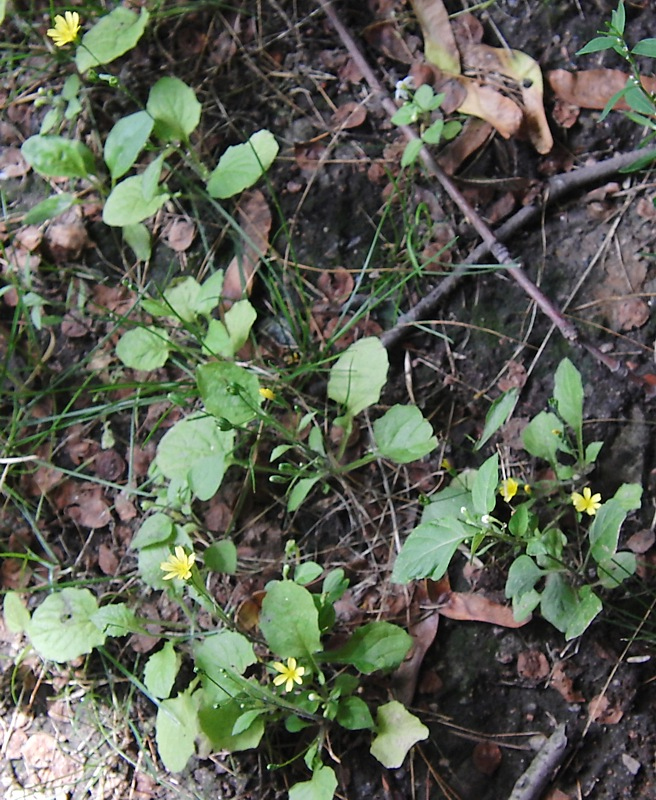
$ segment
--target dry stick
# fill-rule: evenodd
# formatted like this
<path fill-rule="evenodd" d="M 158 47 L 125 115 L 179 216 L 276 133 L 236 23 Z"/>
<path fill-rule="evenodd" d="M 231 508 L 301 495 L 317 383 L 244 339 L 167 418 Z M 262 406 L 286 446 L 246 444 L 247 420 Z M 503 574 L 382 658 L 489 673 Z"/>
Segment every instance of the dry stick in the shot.
<path fill-rule="evenodd" d="M 485 250 L 480 252 L 490 252 L 515 281 L 540 308 L 558 329 L 563 337 L 573 344 L 577 343 L 584 347 L 593 357 L 613 372 L 618 373 L 644 388 L 646 383 L 639 377 L 635 375 L 621 362 L 600 351 L 596 346 L 582 337 L 578 330 L 541 291 L 526 274 L 520 264 L 513 260 L 505 247 L 466 200 L 455 184 L 438 165 L 426 147 L 422 146 L 420 156 L 427 169 L 440 183 L 452 200 L 460 209 L 482 239 Z M 379 96 L 382 106 L 391 118 L 397 112 L 397 107 L 383 87 L 364 57 L 355 41 L 336 13 L 329 0 L 318 1 L 371 90 Z M 396 332 L 397 326 L 380 337 L 384 345 L 389 348 L 401 334 Z M 402 125 L 400 129 L 409 142 L 421 139 L 411 127 Z M 455 273 L 450 276 L 452 285 L 460 277 Z M 408 327 L 406 319 L 400 328 Z"/>

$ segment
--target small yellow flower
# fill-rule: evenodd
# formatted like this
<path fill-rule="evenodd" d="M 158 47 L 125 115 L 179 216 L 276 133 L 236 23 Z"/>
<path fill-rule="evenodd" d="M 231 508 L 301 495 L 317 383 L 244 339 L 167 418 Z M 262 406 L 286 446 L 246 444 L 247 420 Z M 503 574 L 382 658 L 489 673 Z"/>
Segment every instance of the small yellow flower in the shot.
<path fill-rule="evenodd" d="M 160 568 L 169 574 L 164 575 L 164 580 L 168 580 L 176 578 L 182 580 L 188 580 L 192 574 L 191 570 L 195 560 L 195 555 L 192 551 L 188 556 L 185 552 L 184 548 L 180 546 L 176 546 L 174 555 L 170 555 L 168 559 L 160 564 Z"/>
<path fill-rule="evenodd" d="M 52 38 L 54 43 L 57 47 L 61 47 L 76 40 L 80 29 L 80 15 L 76 12 L 66 11 L 64 15 L 56 15 L 54 19 L 54 27 L 47 30 L 47 35 Z"/>
<path fill-rule="evenodd" d="M 501 483 L 501 487 L 499 493 L 508 504 L 515 495 L 516 495 L 519 488 L 519 484 L 514 478 L 510 477 L 511 478 L 504 479 Z"/>
<path fill-rule="evenodd" d="M 531 485 L 527 483 L 528 484 L 525 484 L 523 488 L 524 492 L 528 495 L 531 495 L 532 493 L 532 489 Z"/>
<path fill-rule="evenodd" d="M 263 388 L 259 388 L 259 393 L 264 399 L 269 400 L 274 400 L 276 396 L 274 392 L 270 389 L 265 387 Z"/>
<path fill-rule="evenodd" d="M 305 668 L 297 665 L 296 658 L 289 657 L 286 665 L 280 662 L 273 662 L 272 666 L 281 674 L 274 677 L 273 681 L 274 685 L 278 686 L 285 684 L 284 692 L 289 692 L 293 689 L 294 683 L 302 685 L 302 677 L 305 673 Z"/>
<path fill-rule="evenodd" d="M 601 496 L 598 492 L 593 495 L 589 487 L 585 487 L 582 494 L 576 492 L 572 493 L 571 498 L 573 504 L 577 512 L 582 513 L 586 513 L 591 516 L 594 516 L 601 505 Z"/>

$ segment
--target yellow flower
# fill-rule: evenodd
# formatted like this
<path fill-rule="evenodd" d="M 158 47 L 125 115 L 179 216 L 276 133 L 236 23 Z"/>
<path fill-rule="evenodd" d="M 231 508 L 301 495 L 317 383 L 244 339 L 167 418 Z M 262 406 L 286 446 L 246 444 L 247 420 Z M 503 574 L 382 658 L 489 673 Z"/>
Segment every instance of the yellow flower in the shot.
<path fill-rule="evenodd" d="M 267 388 L 259 388 L 259 393 L 264 399 L 269 400 L 274 400 L 276 395 L 271 389 Z"/>
<path fill-rule="evenodd" d="M 499 492 L 505 501 L 509 503 L 511 500 L 517 493 L 519 486 L 518 482 L 513 477 L 502 480 Z"/>
<path fill-rule="evenodd" d="M 573 504 L 577 512 L 582 513 L 586 513 L 591 516 L 594 516 L 601 505 L 601 495 L 596 492 L 593 496 L 590 487 L 585 487 L 582 494 L 576 492 L 572 493 L 571 498 Z"/>
<path fill-rule="evenodd" d="M 169 574 L 164 575 L 164 580 L 176 579 L 187 580 L 191 577 L 191 569 L 195 560 L 195 553 L 187 555 L 183 547 L 176 545 L 175 554 L 170 555 L 168 559 L 160 564 L 160 568 Z"/>
<path fill-rule="evenodd" d="M 296 659 L 292 657 L 287 659 L 287 665 L 280 662 L 273 662 L 272 666 L 281 674 L 274 677 L 273 681 L 274 685 L 278 686 L 285 684 L 284 692 L 289 692 L 293 689 L 294 683 L 302 685 L 302 677 L 305 673 L 305 668 L 297 665 Z"/>
<path fill-rule="evenodd" d="M 54 28 L 47 30 L 47 35 L 52 38 L 54 43 L 57 47 L 61 47 L 76 40 L 80 29 L 80 15 L 76 12 L 66 11 L 64 15 L 56 15 L 54 21 Z"/>

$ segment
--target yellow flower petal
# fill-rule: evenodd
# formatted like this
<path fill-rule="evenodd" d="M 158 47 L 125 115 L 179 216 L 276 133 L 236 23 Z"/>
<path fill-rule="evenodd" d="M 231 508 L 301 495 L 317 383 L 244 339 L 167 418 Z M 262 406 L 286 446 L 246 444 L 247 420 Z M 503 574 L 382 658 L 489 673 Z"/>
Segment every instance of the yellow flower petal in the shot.
<path fill-rule="evenodd" d="M 54 27 L 47 30 L 47 35 L 52 38 L 54 43 L 57 47 L 61 47 L 76 40 L 80 29 L 80 15 L 76 12 L 66 11 L 64 15 L 56 15 L 54 19 Z"/>

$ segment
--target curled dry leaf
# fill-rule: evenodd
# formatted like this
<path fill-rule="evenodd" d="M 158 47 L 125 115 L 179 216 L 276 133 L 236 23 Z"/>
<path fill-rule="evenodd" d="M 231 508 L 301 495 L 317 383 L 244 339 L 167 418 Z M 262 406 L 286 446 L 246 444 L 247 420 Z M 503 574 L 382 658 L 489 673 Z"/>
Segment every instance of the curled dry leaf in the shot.
<path fill-rule="evenodd" d="M 603 109 L 614 94 L 622 90 L 626 85 L 629 75 L 621 70 L 607 69 L 593 69 L 574 72 L 559 69 L 547 72 L 547 79 L 554 93 L 558 99 L 572 105 L 588 109 Z M 643 87 L 650 92 L 656 92 L 656 78 L 642 76 L 641 80 Z M 629 106 L 621 99 L 613 106 L 614 110 L 629 110 Z"/>
<path fill-rule="evenodd" d="M 237 217 L 243 233 L 242 250 L 232 260 L 226 269 L 222 293 L 224 300 L 231 302 L 236 301 L 250 294 L 256 272 L 261 258 L 265 255 L 269 245 L 269 235 L 272 223 L 271 212 L 262 192 L 255 190 L 243 194 L 237 212 Z"/>
<path fill-rule="evenodd" d="M 611 725 L 619 723 L 624 715 L 623 709 L 618 706 L 611 705 L 608 695 L 601 694 L 594 697 L 588 705 L 588 711 L 591 721 L 606 725 Z"/>
<path fill-rule="evenodd" d="M 20 149 L 16 147 L 2 147 L 0 150 L 0 179 L 5 179 L 22 177 L 29 172 L 30 167 L 23 157 Z"/>
<path fill-rule="evenodd" d="M 496 602 L 479 594 L 471 593 L 447 592 L 440 597 L 437 610 L 444 616 L 455 620 L 484 622 L 508 628 L 519 628 L 530 622 L 531 616 L 518 622 L 514 619 L 512 608 Z"/>
<path fill-rule="evenodd" d="M 407 706 L 411 705 L 416 689 L 420 671 L 424 657 L 436 636 L 439 620 L 439 613 L 433 612 L 409 628 L 409 632 L 413 639 L 413 646 L 408 656 L 395 671 L 392 678 L 394 695 L 398 701 Z"/>
<path fill-rule="evenodd" d="M 460 134 L 443 148 L 438 155 L 437 161 L 446 174 L 453 175 L 466 159 L 485 144 L 493 133 L 493 125 L 479 118 L 471 118 L 466 121 Z"/>

